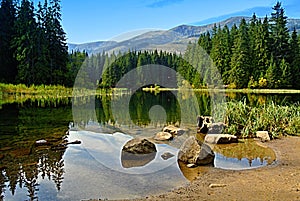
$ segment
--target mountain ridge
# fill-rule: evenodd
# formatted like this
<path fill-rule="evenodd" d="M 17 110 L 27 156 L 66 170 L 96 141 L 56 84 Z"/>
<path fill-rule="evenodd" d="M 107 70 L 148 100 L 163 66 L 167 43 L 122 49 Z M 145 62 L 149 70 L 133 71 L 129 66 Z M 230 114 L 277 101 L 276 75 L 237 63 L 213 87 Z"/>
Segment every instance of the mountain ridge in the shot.
<path fill-rule="evenodd" d="M 145 50 L 149 50 L 151 51 L 156 49 L 169 52 L 180 53 L 184 53 L 185 50 L 188 43 L 191 42 L 197 41 L 199 37 L 202 33 L 206 33 L 207 31 L 211 31 L 215 24 L 218 26 L 224 27 L 226 24 L 230 29 L 234 24 L 238 25 L 243 17 L 248 23 L 252 17 L 239 16 L 231 17 L 217 23 L 213 23 L 199 26 L 197 25 L 190 25 L 182 24 L 167 30 L 161 30 L 149 31 L 145 33 L 138 35 L 126 40 L 118 42 L 116 41 L 99 41 L 80 44 L 76 44 L 68 43 L 69 51 L 85 51 L 89 54 L 95 54 L 105 52 L 109 54 L 113 52 L 125 52 L 129 50 L 138 50 L 136 51 Z M 291 32 L 295 27 L 297 31 L 300 31 L 300 19 L 291 19 L 287 19 L 287 26 Z"/>

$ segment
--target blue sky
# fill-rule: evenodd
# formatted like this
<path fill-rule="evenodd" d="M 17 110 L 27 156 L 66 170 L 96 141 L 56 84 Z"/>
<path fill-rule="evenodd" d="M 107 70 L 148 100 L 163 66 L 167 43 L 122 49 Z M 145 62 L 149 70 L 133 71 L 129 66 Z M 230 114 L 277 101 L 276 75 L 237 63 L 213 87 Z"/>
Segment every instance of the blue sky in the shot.
<path fill-rule="evenodd" d="M 77 43 L 91 42 L 110 39 L 121 34 L 144 29 L 169 29 L 182 24 L 190 24 L 199 25 L 219 20 L 228 16 L 247 15 L 256 8 L 260 16 L 272 13 L 271 7 L 275 5 L 276 0 L 185 0 L 88 0 L 84 1 L 80 0 L 61 0 L 63 21 L 62 22 L 64 29 L 67 33 L 68 42 Z M 282 0 L 283 7 L 285 7 L 287 15 L 292 18 L 300 18 L 300 5 L 299 0 Z"/>

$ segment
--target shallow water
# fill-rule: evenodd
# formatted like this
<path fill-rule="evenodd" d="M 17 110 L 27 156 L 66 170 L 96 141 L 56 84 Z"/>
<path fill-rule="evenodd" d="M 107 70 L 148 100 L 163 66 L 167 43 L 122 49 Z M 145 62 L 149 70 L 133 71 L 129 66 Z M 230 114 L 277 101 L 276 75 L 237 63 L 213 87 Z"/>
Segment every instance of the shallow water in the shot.
<path fill-rule="evenodd" d="M 155 97 L 144 95 L 146 100 L 134 100 L 130 100 L 136 105 L 140 102 L 146 105 L 150 104 L 146 108 L 132 107 L 130 114 L 124 114 L 122 110 L 113 118 L 109 110 L 109 104 L 112 97 L 99 97 L 95 99 L 96 110 L 94 119 L 89 109 L 80 110 L 80 121 L 74 121 L 70 99 L 58 100 L 28 100 L 2 104 L 0 111 L 0 186 L 4 200 L 65 200 L 96 199 L 117 199 L 136 198 L 147 195 L 165 192 L 186 184 L 197 177 L 214 167 L 235 170 L 254 168 L 272 164 L 276 160 L 274 152 L 270 149 L 259 145 L 253 140 L 244 140 L 237 144 L 225 145 L 211 145 L 216 155 L 213 167 L 206 167 L 188 168 L 183 164 L 177 161 L 178 150 L 185 139 L 195 134 L 196 129 L 195 125 L 181 122 L 180 126 L 186 129 L 186 133 L 169 142 L 164 142 L 156 145 L 158 152 L 153 156 L 145 158 L 141 161 L 127 161 L 122 156 L 122 147 L 129 140 L 135 137 L 151 137 L 163 127 L 168 122 L 178 123 L 180 119 L 175 101 L 168 95 L 169 102 L 163 103 L 164 97 Z M 67 149 L 58 149 L 57 145 L 62 143 L 71 121 L 74 126 L 67 137 L 68 141 L 81 140 L 81 144 L 68 145 Z M 46 146 L 35 146 L 35 140 L 45 139 L 51 143 Z M 161 156 L 167 153 L 175 156 L 165 159 Z M 86 103 L 92 100 L 88 97 L 79 101 Z M 191 106 L 183 111 L 193 110 Z M 117 104 L 122 103 L 117 97 Z M 163 108 L 156 105 L 163 105 L 167 108 Z M 208 106 L 204 106 L 200 110 L 204 110 Z M 193 115 L 190 121 L 194 121 Z M 128 117 L 133 121 L 127 121 Z"/>

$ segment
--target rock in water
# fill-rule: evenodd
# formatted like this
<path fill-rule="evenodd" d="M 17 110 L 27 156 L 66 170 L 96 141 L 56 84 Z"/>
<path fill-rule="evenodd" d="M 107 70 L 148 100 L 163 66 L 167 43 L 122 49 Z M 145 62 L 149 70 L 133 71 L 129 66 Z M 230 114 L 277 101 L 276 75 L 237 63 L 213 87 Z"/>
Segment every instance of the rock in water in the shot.
<path fill-rule="evenodd" d="M 155 152 L 157 152 L 155 144 L 154 144 L 148 140 L 144 138 L 134 138 L 136 139 L 129 140 L 123 147 L 122 151 L 129 152 L 127 153 L 140 154 L 147 154 Z"/>
<path fill-rule="evenodd" d="M 172 125 L 168 125 L 170 126 L 167 126 L 163 128 L 163 132 L 167 132 L 173 135 L 173 136 L 176 135 L 182 135 L 185 131 L 182 129 Z"/>
<path fill-rule="evenodd" d="M 237 137 L 233 135 L 225 134 L 209 134 L 205 136 L 204 142 L 212 144 L 224 144 L 237 143 L 238 141 Z"/>
<path fill-rule="evenodd" d="M 154 136 L 154 140 L 162 141 L 169 140 L 173 139 L 173 135 L 171 133 L 165 132 L 159 132 Z"/>
<path fill-rule="evenodd" d="M 209 145 L 203 143 L 199 143 L 195 136 L 191 136 L 183 143 L 179 151 L 178 156 L 178 160 L 179 160 L 187 164 L 204 165 L 213 164 L 215 156 L 214 152 L 211 149 Z"/>
<path fill-rule="evenodd" d="M 166 152 L 162 154 L 161 157 L 162 158 L 164 159 L 162 160 L 168 160 L 170 158 L 174 157 L 174 154 L 173 154 L 169 152 Z"/>

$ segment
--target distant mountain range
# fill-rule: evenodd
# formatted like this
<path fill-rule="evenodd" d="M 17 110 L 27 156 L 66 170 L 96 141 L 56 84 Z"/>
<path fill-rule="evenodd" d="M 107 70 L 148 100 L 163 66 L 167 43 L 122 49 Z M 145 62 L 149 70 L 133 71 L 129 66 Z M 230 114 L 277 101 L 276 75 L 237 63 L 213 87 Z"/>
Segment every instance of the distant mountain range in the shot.
<path fill-rule="evenodd" d="M 183 25 L 178 26 L 171 29 L 167 30 L 150 31 L 120 42 L 114 41 L 102 41 L 80 44 L 68 44 L 69 51 L 76 50 L 83 51 L 84 49 L 87 53 L 92 54 L 100 53 L 105 51 L 109 53 L 116 52 L 125 52 L 129 50 L 161 50 L 169 52 L 182 53 L 186 50 L 186 46 L 190 41 L 192 42 L 197 41 L 200 35 L 207 32 L 212 30 L 214 24 L 220 25 L 222 28 L 226 25 L 230 28 L 235 24 L 239 25 L 242 18 L 246 18 L 246 21 L 250 21 L 251 17 L 232 17 L 218 23 L 214 23 L 201 26 Z M 300 31 L 300 19 L 288 19 L 288 27 L 291 32 L 295 27 L 297 31 Z"/>

